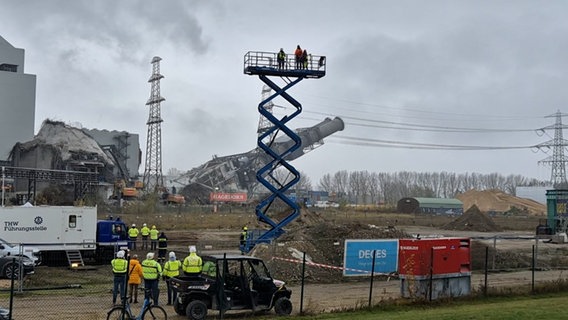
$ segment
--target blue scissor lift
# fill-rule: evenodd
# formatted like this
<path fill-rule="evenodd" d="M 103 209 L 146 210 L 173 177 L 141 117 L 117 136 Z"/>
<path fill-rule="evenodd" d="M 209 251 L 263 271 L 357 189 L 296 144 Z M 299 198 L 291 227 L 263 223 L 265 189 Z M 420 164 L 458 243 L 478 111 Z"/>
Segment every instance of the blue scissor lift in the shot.
<path fill-rule="evenodd" d="M 300 212 L 299 206 L 294 200 L 287 196 L 286 192 L 300 180 L 300 173 L 286 161 L 286 157 L 291 154 L 301 146 L 301 138 L 291 129 L 285 125 L 301 113 L 302 107 L 300 103 L 289 95 L 286 91 L 304 79 L 309 78 L 317 79 L 325 76 L 326 68 L 326 57 L 310 55 L 308 61 L 297 68 L 294 55 L 286 55 L 283 68 L 278 65 L 277 53 L 269 52 L 250 52 L 244 55 L 244 73 L 250 75 L 258 75 L 261 80 L 275 92 L 258 105 L 258 112 L 274 125 L 259 135 L 257 142 L 259 148 L 265 152 L 270 160 L 256 172 L 256 179 L 270 191 L 270 195 L 260 201 L 255 210 L 258 220 L 269 225 L 270 229 L 249 230 L 245 244 L 240 246 L 240 251 L 248 253 L 259 243 L 270 243 L 285 232 L 283 228 L 299 216 Z M 278 119 L 264 107 L 268 103 L 277 96 L 280 96 L 290 103 L 295 109 L 292 113 Z M 281 199 L 291 210 L 287 216 L 279 221 L 274 220 L 267 214 L 276 198 Z M 284 151 L 271 147 L 278 131 L 286 135 L 295 143 Z M 272 174 L 278 167 L 284 167 L 292 178 L 288 181 L 280 181 Z M 281 77 L 286 85 L 280 87 L 268 77 Z"/>

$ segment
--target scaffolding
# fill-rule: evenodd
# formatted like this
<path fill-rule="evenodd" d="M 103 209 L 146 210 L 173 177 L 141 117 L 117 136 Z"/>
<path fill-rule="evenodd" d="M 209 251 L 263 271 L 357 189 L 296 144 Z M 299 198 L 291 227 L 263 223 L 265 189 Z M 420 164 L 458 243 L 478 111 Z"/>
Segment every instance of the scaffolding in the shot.
<path fill-rule="evenodd" d="M 1 205 L 4 206 L 5 190 L 5 182 L 8 181 L 27 180 L 27 190 L 25 194 L 18 195 L 22 198 L 20 202 L 30 201 L 34 204 L 38 182 L 56 182 L 65 185 L 73 185 L 75 200 L 83 199 L 86 194 L 93 193 L 95 188 L 99 183 L 98 178 L 99 174 L 95 171 L 84 172 L 80 171 L 75 171 L 55 170 L 17 167 L 5 166 L 1 166 L 1 182 L 2 186 Z"/>

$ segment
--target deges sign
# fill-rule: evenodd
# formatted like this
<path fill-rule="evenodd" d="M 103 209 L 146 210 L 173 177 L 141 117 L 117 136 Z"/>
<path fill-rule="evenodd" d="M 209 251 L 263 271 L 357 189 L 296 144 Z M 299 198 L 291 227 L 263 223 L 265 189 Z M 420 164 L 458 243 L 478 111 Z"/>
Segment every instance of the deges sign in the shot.
<path fill-rule="evenodd" d="M 373 270 L 376 273 L 389 273 L 397 271 L 398 259 L 398 239 L 354 240 L 350 239 L 345 241 L 344 260 L 344 265 L 343 276 L 370 276 Z M 374 258 L 374 270 L 373 267 L 373 256 Z"/>

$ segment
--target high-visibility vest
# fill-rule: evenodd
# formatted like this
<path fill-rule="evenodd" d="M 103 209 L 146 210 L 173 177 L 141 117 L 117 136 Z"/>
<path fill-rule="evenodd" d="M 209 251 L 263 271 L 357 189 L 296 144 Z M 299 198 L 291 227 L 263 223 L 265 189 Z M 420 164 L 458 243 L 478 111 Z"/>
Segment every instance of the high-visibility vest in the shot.
<path fill-rule="evenodd" d="M 216 275 L 216 266 L 214 262 L 212 261 L 207 261 L 203 266 L 202 270 L 203 274 L 209 275 L 211 277 L 215 277 Z"/>
<path fill-rule="evenodd" d="M 170 261 L 172 260 L 168 261 L 164 264 L 163 273 L 163 275 L 167 277 L 174 277 L 178 276 L 180 272 L 179 271 L 181 266 L 181 262 L 178 260 Z"/>
<path fill-rule="evenodd" d="M 156 229 L 151 229 L 150 232 L 150 239 L 153 240 L 157 240 L 158 238 L 159 231 Z"/>
<path fill-rule="evenodd" d="M 190 255 L 184 259 L 183 266 L 183 271 L 189 273 L 197 273 L 201 272 L 202 268 L 202 259 L 195 253 L 190 253 Z"/>
<path fill-rule="evenodd" d="M 130 228 L 128 231 L 129 237 L 132 238 L 136 238 L 138 236 L 139 230 L 134 227 L 135 228 Z"/>
<path fill-rule="evenodd" d="M 120 258 L 116 258 L 111 261 L 111 265 L 113 268 L 113 273 L 118 275 L 122 275 L 126 274 L 127 271 L 128 261 L 124 259 Z"/>
<path fill-rule="evenodd" d="M 150 233 L 150 227 L 149 229 L 146 225 L 145 227 L 142 227 L 140 231 L 141 235 L 144 236 L 148 236 Z"/>
<path fill-rule="evenodd" d="M 156 261 L 151 259 L 147 259 L 142 262 L 142 264 L 143 276 L 145 280 L 154 280 L 159 279 L 160 275 L 161 275 L 162 271 L 161 265 Z"/>

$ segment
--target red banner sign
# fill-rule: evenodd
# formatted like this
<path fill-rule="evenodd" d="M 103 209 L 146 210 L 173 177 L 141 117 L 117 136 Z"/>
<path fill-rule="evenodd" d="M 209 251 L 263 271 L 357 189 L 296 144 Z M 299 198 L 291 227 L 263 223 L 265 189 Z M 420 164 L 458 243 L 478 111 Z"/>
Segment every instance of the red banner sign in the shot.
<path fill-rule="evenodd" d="M 213 202 L 217 201 L 218 202 L 246 202 L 247 200 L 247 194 L 245 193 L 223 193 L 217 192 L 215 193 L 210 193 L 210 201 Z"/>

